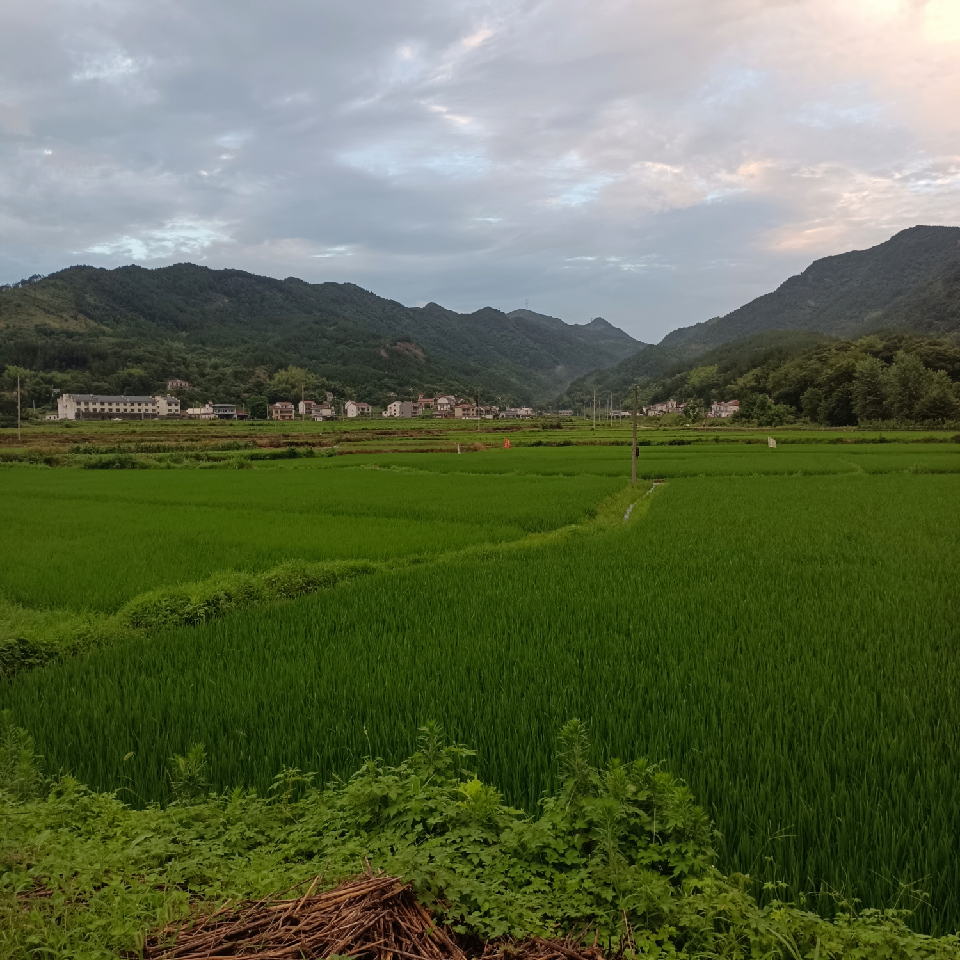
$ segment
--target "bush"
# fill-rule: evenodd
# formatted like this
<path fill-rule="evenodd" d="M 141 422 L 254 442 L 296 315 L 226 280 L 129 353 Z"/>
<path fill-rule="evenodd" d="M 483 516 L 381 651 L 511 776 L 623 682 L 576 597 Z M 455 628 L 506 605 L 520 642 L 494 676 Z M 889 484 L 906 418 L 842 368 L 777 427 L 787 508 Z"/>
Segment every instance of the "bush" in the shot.
<path fill-rule="evenodd" d="M 195 744 L 167 764 L 173 804 L 132 810 L 113 795 L 92 793 L 70 778 L 61 779 L 44 800 L 31 800 L 41 786 L 30 739 L 7 719 L 1 738 L 0 776 L 17 790 L 0 794 L 0 834 L 6 842 L 2 886 L 13 895 L 0 901 L 4 955 L 111 957 L 140 954 L 147 933 L 175 920 L 229 899 L 259 899 L 322 878 L 326 888 L 360 871 L 364 863 L 411 883 L 420 900 L 476 948 L 485 939 L 569 936 L 633 958 L 768 958 L 772 960 L 954 960 L 960 949 L 960 937 L 929 938 L 909 931 L 905 911 L 857 910 L 842 902 L 833 922 L 779 901 L 760 908 L 751 893 L 749 877 L 723 875 L 714 863 L 712 824 L 682 782 L 643 758 L 594 767 L 585 725 L 576 720 L 566 723 L 558 738 L 559 791 L 544 799 L 536 816 L 505 806 L 497 789 L 469 772 L 473 751 L 446 741 L 436 723 L 423 726 L 415 754 L 396 767 L 370 757 L 351 778 L 316 789 L 312 774 L 286 768 L 277 777 L 271 799 L 240 790 L 210 795 L 204 746 Z"/>

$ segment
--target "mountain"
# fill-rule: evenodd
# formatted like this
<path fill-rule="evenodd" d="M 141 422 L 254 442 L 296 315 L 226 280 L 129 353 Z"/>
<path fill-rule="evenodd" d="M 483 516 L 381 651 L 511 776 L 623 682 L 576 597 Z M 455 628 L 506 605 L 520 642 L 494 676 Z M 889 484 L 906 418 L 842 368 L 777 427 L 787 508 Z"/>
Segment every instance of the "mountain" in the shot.
<path fill-rule="evenodd" d="M 294 364 L 373 403 L 419 392 L 448 391 L 533 403 L 556 394 L 575 378 L 595 368 L 609 366 L 632 354 L 642 344 L 600 318 L 579 326 L 521 309 L 508 314 L 488 307 L 465 315 L 432 303 L 416 309 L 380 297 L 353 284 L 311 284 L 295 278 L 279 280 L 235 270 L 217 270 L 186 263 L 152 270 L 130 265 L 112 270 L 79 266 L 0 290 L 0 363 L 71 375 L 94 393 L 136 381 L 139 391 L 173 376 L 188 380 L 206 393 L 214 391 L 223 399 L 241 396 L 278 369 Z"/>
<path fill-rule="evenodd" d="M 671 332 L 658 345 L 645 347 L 607 370 L 597 371 L 571 383 L 558 402 L 562 404 L 579 404 L 595 390 L 620 394 L 631 384 L 677 371 L 716 347 L 760 335 L 782 334 L 782 344 L 790 343 L 792 333 L 802 332 L 851 339 L 886 329 L 938 336 L 960 332 L 960 227 L 917 226 L 902 231 L 875 247 L 820 259 L 773 291 L 725 315 Z"/>

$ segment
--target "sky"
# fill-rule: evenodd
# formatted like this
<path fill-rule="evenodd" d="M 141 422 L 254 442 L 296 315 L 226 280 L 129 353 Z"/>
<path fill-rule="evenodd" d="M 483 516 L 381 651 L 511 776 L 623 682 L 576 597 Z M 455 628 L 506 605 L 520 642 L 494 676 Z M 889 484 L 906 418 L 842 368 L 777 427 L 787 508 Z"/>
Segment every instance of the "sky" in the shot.
<path fill-rule="evenodd" d="M 0 284 L 78 264 L 157 267 L 184 261 L 306 280 L 351 282 L 411 306 L 434 301 L 459 311 L 524 307 L 580 324 L 599 315 L 649 343 L 673 329 L 720 315 L 775 287 L 819 257 L 874 245 L 914 223 L 960 225 L 960 0 L 271 0 L 3 0 L 0 10 Z"/>

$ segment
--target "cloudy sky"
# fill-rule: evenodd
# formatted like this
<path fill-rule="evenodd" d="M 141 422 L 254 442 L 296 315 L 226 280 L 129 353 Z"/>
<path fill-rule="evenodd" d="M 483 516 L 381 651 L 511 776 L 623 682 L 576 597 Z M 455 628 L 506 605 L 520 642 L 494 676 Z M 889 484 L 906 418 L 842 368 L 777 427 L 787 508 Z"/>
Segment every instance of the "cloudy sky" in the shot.
<path fill-rule="evenodd" d="M 184 260 L 284 277 L 348 281 L 412 305 L 434 300 L 455 309 L 524 306 L 580 323 L 600 314 L 644 340 L 657 340 L 671 329 L 718 315 L 774 287 L 818 257 L 876 243 L 915 223 L 960 224 L 960 0 L 271 0 L 4 0 L 0 8 L 0 283 L 74 264 L 159 266 Z"/>

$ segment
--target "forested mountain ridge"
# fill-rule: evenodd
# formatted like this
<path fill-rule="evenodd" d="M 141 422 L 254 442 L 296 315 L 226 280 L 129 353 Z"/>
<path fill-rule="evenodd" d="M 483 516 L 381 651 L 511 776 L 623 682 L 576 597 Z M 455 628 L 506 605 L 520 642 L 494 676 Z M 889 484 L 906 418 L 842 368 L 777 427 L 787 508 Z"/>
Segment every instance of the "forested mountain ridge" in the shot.
<path fill-rule="evenodd" d="M 105 392 L 150 390 L 169 376 L 188 380 L 204 393 L 238 401 L 245 392 L 260 392 L 273 371 L 292 365 L 303 368 L 319 379 L 374 403 L 419 392 L 449 391 L 530 402 L 555 394 L 575 377 L 628 356 L 643 344 L 599 318 L 581 327 L 523 310 L 509 314 L 490 308 L 462 315 L 433 303 L 414 309 L 347 283 L 310 284 L 295 278 L 278 280 L 235 270 L 215 270 L 186 263 L 153 270 L 132 266 L 109 270 L 80 266 L 0 291 L 0 363 L 76 379 L 69 389 Z"/>
<path fill-rule="evenodd" d="M 822 258 L 775 289 L 724 316 L 673 331 L 654 346 L 648 347 L 605 370 L 594 371 L 572 383 L 558 400 L 561 404 L 581 404 L 596 391 L 621 395 L 631 384 L 659 377 L 727 343 L 767 333 L 796 331 L 851 339 L 888 329 L 939 336 L 960 332 L 960 227 L 916 226 L 902 231 L 875 247 Z"/>
<path fill-rule="evenodd" d="M 901 231 L 880 245 L 816 260 L 799 275 L 791 277 L 772 292 L 754 300 L 724 316 L 671 332 L 659 343 L 660 347 L 698 351 L 760 332 L 785 329 L 807 330 L 843 337 L 854 337 L 893 326 L 932 334 L 960 328 L 960 227 L 917 226 Z"/>

